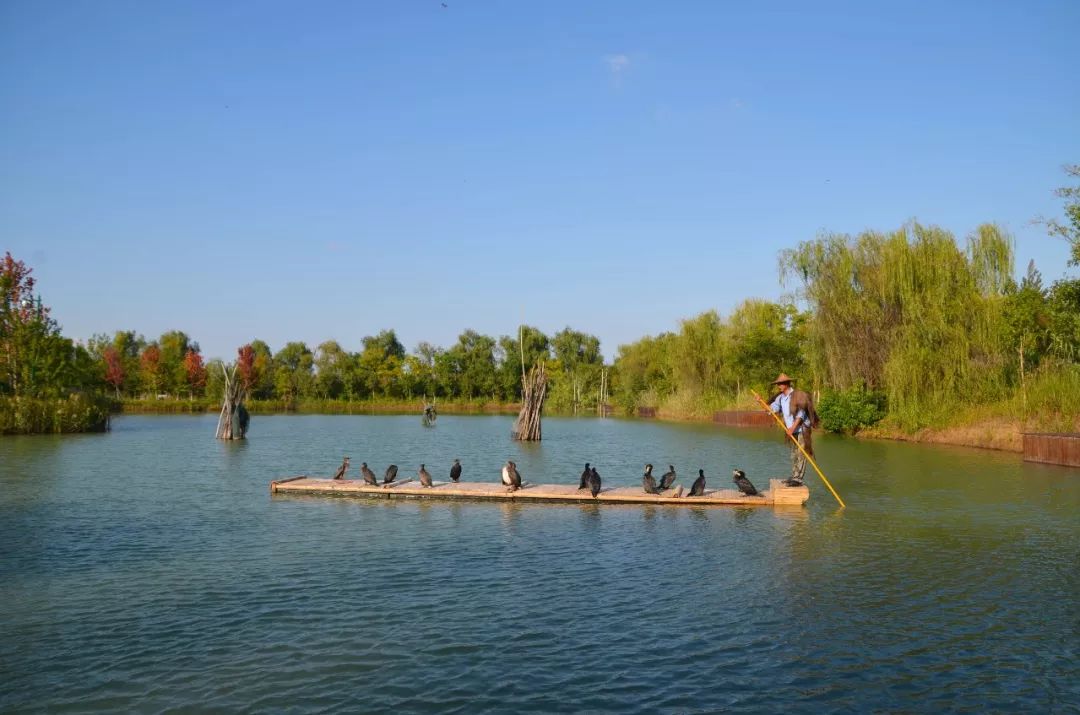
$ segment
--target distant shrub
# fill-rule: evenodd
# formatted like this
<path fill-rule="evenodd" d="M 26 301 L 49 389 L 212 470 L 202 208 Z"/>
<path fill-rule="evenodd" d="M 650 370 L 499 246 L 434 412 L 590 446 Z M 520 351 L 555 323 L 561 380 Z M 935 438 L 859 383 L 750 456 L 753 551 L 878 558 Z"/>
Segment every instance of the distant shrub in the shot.
<path fill-rule="evenodd" d="M 883 393 L 859 388 L 853 388 L 845 391 L 830 391 L 823 394 L 817 409 L 823 427 L 828 431 L 853 434 L 864 428 L 872 426 L 886 416 L 886 398 Z"/>

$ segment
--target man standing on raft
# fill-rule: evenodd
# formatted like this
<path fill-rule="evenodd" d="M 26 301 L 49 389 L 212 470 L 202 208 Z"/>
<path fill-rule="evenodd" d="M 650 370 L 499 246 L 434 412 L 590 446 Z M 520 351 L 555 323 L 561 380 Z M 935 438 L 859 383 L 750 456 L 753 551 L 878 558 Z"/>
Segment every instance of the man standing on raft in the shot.
<path fill-rule="evenodd" d="M 789 436 L 788 445 L 791 451 L 792 471 L 791 478 L 784 483 L 788 486 L 803 486 L 806 458 L 790 436 L 794 436 L 807 454 L 813 455 L 811 432 L 812 428 L 817 422 L 817 416 L 810 395 L 804 391 L 792 389 L 793 379 L 782 372 L 772 384 L 779 387 L 780 391 L 770 405 L 772 411 L 782 415 Z"/>

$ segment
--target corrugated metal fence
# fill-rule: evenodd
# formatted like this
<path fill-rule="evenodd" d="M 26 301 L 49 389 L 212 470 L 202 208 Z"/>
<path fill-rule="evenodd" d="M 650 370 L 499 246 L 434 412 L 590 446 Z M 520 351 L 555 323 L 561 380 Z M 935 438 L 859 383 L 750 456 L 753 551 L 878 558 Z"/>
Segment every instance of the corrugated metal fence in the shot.
<path fill-rule="evenodd" d="M 1024 461 L 1080 467 L 1080 433 L 1024 433 L 1023 438 L 1023 447 Z"/>

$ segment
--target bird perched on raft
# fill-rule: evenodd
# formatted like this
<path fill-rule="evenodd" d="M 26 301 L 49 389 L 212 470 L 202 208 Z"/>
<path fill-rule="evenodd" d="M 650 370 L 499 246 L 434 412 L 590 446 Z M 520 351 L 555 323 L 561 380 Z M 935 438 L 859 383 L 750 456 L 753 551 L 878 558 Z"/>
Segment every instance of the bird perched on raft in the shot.
<path fill-rule="evenodd" d="M 371 486 L 377 486 L 378 484 L 377 478 L 373 471 L 369 469 L 367 463 L 363 462 L 361 466 L 361 473 L 365 484 Z"/>
<path fill-rule="evenodd" d="M 461 477 L 462 471 L 462 467 L 460 463 L 459 459 L 454 459 L 454 463 L 450 471 L 450 478 L 452 482 L 457 483 Z"/>
<path fill-rule="evenodd" d="M 419 480 L 422 487 L 427 487 L 429 488 L 433 486 L 432 478 L 429 472 L 425 469 L 425 464 L 421 464 L 418 474 Z"/>
<path fill-rule="evenodd" d="M 581 475 L 578 490 L 580 491 L 586 489 L 588 485 L 588 481 L 590 474 L 590 463 L 587 462 Z"/>
<path fill-rule="evenodd" d="M 336 481 L 344 478 L 348 470 L 350 462 L 350 457 L 345 456 L 341 465 L 333 477 Z"/>
<path fill-rule="evenodd" d="M 521 487 L 522 482 L 520 473 L 517 471 L 515 462 L 509 460 L 502 469 L 502 483 L 510 488 L 506 491 L 511 492 L 515 491 Z"/>
<path fill-rule="evenodd" d="M 692 485 L 688 496 L 694 497 L 695 496 L 703 496 L 705 488 L 706 481 L 703 469 L 699 469 L 699 475 Z"/>
<path fill-rule="evenodd" d="M 733 470 L 733 480 L 742 494 L 749 496 L 759 496 L 759 493 L 752 483 L 747 478 L 744 471 L 737 469 Z"/>
<path fill-rule="evenodd" d="M 602 486 L 601 478 L 596 469 L 592 466 L 588 480 L 588 487 L 593 498 L 597 498 Z"/>
<path fill-rule="evenodd" d="M 387 469 L 384 475 L 383 482 L 384 488 L 394 481 L 397 475 L 398 471 L 397 465 L 391 464 Z"/>
<path fill-rule="evenodd" d="M 671 488 L 675 482 L 676 476 L 676 472 L 673 465 L 669 465 L 669 471 L 662 475 L 658 490 L 662 492 Z"/>
<path fill-rule="evenodd" d="M 642 481 L 644 491 L 648 494 L 659 494 L 657 488 L 655 479 L 652 475 L 653 464 L 645 464 L 645 472 Z"/>

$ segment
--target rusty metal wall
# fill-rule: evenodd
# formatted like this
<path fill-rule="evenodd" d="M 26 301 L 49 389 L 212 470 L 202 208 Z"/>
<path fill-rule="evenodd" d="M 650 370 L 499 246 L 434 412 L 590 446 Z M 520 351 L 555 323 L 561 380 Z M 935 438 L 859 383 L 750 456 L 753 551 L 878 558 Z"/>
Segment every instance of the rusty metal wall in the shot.
<path fill-rule="evenodd" d="M 1023 452 L 1025 461 L 1080 467 L 1080 433 L 1026 433 L 1023 437 Z"/>

